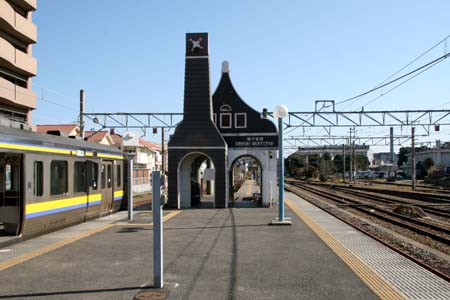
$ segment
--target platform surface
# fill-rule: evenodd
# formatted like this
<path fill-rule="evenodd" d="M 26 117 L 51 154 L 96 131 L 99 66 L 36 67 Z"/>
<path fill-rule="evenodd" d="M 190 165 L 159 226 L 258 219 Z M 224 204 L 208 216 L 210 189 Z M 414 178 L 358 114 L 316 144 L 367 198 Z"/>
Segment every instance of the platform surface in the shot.
<path fill-rule="evenodd" d="M 348 225 L 292 193 L 286 191 L 285 195 L 290 206 L 296 208 L 300 208 L 300 214 L 304 214 L 305 218 L 310 220 L 327 233 L 355 257 L 354 261 L 358 260 L 375 272 L 383 282 L 391 286 L 401 294 L 402 299 L 419 300 L 443 300 L 450 299 L 450 283 L 444 280 L 408 259 Z M 363 272 L 361 276 L 367 276 Z"/>
<path fill-rule="evenodd" d="M 292 217 L 293 225 L 289 227 L 275 227 L 267 225 L 277 213 L 277 208 L 234 208 L 230 209 L 192 209 L 183 211 L 165 223 L 164 237 L 165 249 L 165 284 L 169 299 L 318 299 L 375 300 L 380 299 L 315 233 L 287 207 L 286 215 Z M 132 299 L 139 292 L 152 290 L 144 288 L 152 285 L 152 241 L 151 218 L 149 213 L 142 212 L 133 224 L 126 224 L 119 218 L 110 222 L 99 220 L 87 230 L 99 231 L 70 242 L 71 237 L 64 237 L 67 243 L 55 242 L 63 245 L 39 254 L 39 248 L 52 246 L 50 239 L 47 246 L 40 245 L 30 252 L 15 252 L 23 243 L 9 247 L 14 254 L 0 262 L 0 268 L 14 259 L 19 262 L 0 271 L 0 299 Z M 20 262 L 25 254 L 26 260 Z"/>

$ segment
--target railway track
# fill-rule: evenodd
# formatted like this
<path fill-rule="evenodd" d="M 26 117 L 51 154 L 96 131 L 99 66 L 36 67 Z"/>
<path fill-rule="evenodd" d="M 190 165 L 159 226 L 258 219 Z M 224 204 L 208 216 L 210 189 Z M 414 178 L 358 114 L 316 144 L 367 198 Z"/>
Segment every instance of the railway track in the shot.
<path fill-rule="evenodd" d="M 427 219 L 409 217 L 391 211 L 378 205 L 347 195 L 337 195 L 335 192 L 310 186 L 306 184 L 298 182 L 289 182 L 294 186 L 320 197 L 331 201 L 337 204 L 338 207 L 350 207 L 365 214 L 375 218 L 407 229 L 418 234 L 428 237 L 445 245 L 450 247 L 450 227 L 444 228 L 441 223 L 435 223 Z"/>
<path fill-rule="evenodd" d="M 330 187 L 330 186 L 337 187 L 344 187 L 370 192 L 400 197 L 418 200 L 430 203 L 450 204 L 450 195 L 442 194 L 431 194 L 422 192 L 410 191 L 402 191 L 391 189 L 384 189 L 367 187 L 345 184 L 333 184 L 317 182 L 308 182 L 308 184 L 317 186 Z M 286 182 L 298 182 L 298 181 L 290 179 Z"/>
<path fill-rule="evenodd" d="M 426 192 L 431 192 L 450 193 L 450 187 L 440 187 L 434 186 L 420 185 L 416 185 L 416 188 Z M 388 185 L 400 187 L 411 187 L 411 184 L 394 182 L 387 182 L 389 181 L 382 182 L 371 180 L 363 180 L 359 179 L 358 181 L 370 184 L 379 185 Z"/>
<path fill-rule="evenodd" d="M 397 236 L 381 228 L 374 224 L 369 223 L 363 218 L 351 212 L 349 214 L 342 211 L 342 209 L 348 207 L 356 209 L 364 214 L 368 210 L 370 214 L 372 209 L 375 211 L 380 209 L 377 206 L 376 210 L 370 207 L 370 205 L 360 203 L 358 204 L 348 202 L 349 197 L 326 194 L 312 188 L 308 189 L 307 185 L 296 182 L 288 181 L 286 185 L 286 189 L 300 196 L 305 200 L 322 209 L 358 230 L 366 234 L 379 242 L 418 264 L 450 283 L 450 271 L 448 259 L 432 253 L 426 249 L 414 245 L 400 237 L 402 233 Z M 443 230 L 448 233 L 431 232 L 425 229 L 423 230 L 411 224 L 405 225 L 406 221 L 393 220 L 389 215 L 379 215 L 374 218 L 378 218 L 385 222 L 393 224 L 399 228 L 403 228 L 407 227 L 406 231 L 410 230 L 421 237 L 420 233 L 424 233 L 425 239 L 439 240 L 448 250 L 449 240 L 448 230 Z M 440 225 L 449 225 L 445 221 Z M 413 236 L 410 240 L 418 241 Z M 324 201 L 320 199 L 326 198 L 328 201 Z M 425 243 L 428 247 L 432 247 L 429 244 Z M 330 201 L 336 205 L 330 205 Z M 440 248 L 436 250 L 442 251 Z M 419 237 L 419 244 L 421 239 Z M 437 244 L 431 243 L 435 246 Z"/>
<path fill-rule="evenodd" d="M 402 197 L 394 196 L 395 198 L 391 196 L 378 195 L 374 195 L 372 191 L 362 191 L 357 188 L 353 188 L 338 186 L 334 187 L 334 189 L 356 196 L 366 198 L 374 201 L 383 203 L 385 205 L 392 205 L 396 206 L 400 204 L 409 205 L 421 208 L 424 212 L 445 218 L 448 218 L 450 222 L 450 204 L 445 203 L 431 204 L 420 200 L 403 198 Z"/>

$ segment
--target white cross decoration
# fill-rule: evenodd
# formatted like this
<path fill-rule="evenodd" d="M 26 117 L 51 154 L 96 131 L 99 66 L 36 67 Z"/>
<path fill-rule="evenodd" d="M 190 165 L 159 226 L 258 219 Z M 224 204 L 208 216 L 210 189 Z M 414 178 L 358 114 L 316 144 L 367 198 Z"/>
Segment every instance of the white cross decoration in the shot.
<path fill-rule="evenodd" d="M 192 46 L 191 51 L 193 51 L 197 48 L 202 49 L 204 48 L 200 45 L 200 43 L 202 40 L 201 36 L 197 41 L 193 40 L 194 39 L 189 39 L 190 42 L 192 42 Z"/>

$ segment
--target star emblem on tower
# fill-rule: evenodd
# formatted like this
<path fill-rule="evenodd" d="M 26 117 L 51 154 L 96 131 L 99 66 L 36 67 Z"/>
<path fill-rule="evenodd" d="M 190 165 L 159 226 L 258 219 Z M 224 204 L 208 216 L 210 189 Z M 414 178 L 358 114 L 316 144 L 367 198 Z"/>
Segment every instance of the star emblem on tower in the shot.
<path fill-rule="evenodd" d="M 203 48 L 204 50 L 203 46 L 200 45 L 200 43 L 203 39 L 201 37 L 197 40 L 189 39 L 189 40 L 192 44 L 191 52 L 195 51 L 197 48 L 202 50 Z"/>

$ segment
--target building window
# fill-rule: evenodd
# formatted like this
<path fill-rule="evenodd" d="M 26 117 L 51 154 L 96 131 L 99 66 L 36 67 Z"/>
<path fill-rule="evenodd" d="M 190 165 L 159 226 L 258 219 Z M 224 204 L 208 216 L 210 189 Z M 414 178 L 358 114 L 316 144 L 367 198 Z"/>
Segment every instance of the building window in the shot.
<path fill-rule="evenodd" d="M 247 126 L 247 114 L 245 113 L 235 113 L 235 128 L 246 128 Z"/>
<path fill-rule="evenodd" d="M 220 116 L 220 127 L 223 128 L 232 128 L 231 119 L 231 113 L 221 113 Z"/>
<path fill-rule="evenodd" d="M 75 162 L 74 165 L 74 193 L 82 192 L 86 192 L 86 164 L 83 162 Z"/>
<path fill-rule="evenodd" d="M 36 161 L 34 162 L 33 179 L 33 195 L 37 197 L 41 197 L 43 194 L 43 162 L 41 161 Z"/>
<path fill-rule="evenodd" d="M 116 167 L 117 173 L 117 187 L 121 187 L 121 165 L 117 165 Z"/>
<path fill-rule="evenodd" d="M 223 105 L 219 108 L 219 111 L 223 112 L 221 111 L 231 112 L 232 110 L 230 105 L 225 104 Z"/>
<path fill-rule="evenodd" d="M 68 192 L 68 173 L 67 162 L 65 161 L 52 161 L 51 164 L 51 195 L 61 195 Z"/>

